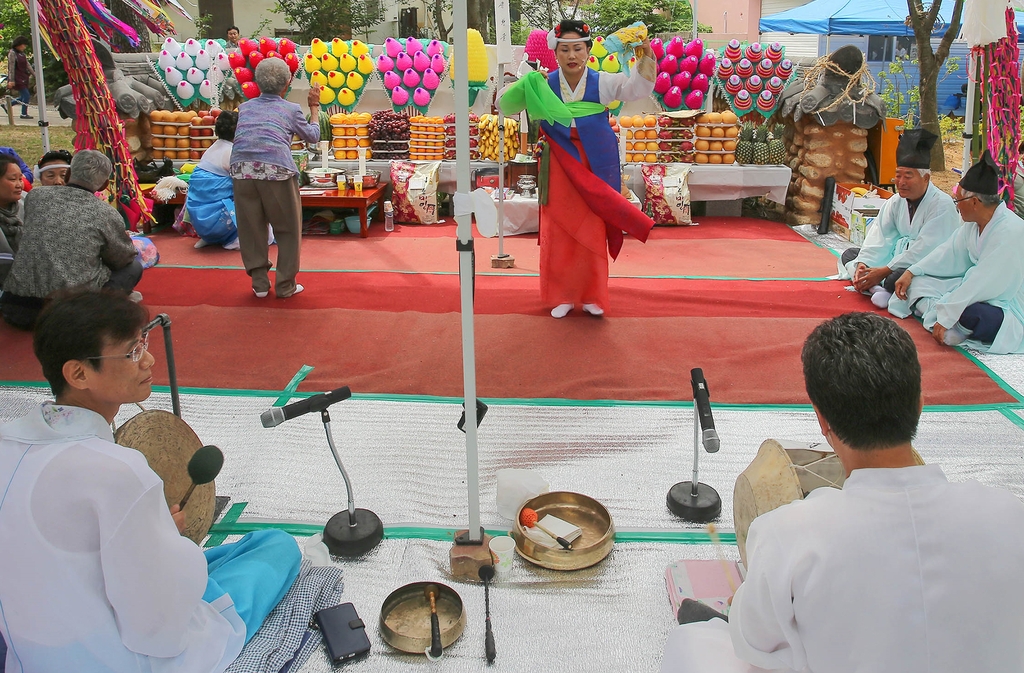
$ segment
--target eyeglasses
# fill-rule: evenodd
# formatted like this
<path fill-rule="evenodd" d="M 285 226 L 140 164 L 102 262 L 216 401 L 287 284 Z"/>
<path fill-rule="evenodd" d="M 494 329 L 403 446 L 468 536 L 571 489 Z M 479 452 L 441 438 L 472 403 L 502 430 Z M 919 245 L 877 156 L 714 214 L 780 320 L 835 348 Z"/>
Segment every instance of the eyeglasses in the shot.
<path fill-rule="evenodd" d="M 963 197 L 958 199 L 954 199 L 953 202 L 954 204 L 958 204 L 961 202 L 971 199 L 975 198 L 975 196 L 966 196 L 968 197 Z"/>
<path fill-rule="evenodd" d="M 149 332 L 145 332 L 142 336 L 140 340 L 131 351 L 125 354 L 121 355 L 91 356 L 84 359 L 88 360 L 109 359 L 128 359 L 136 363 L 140 361 L 148 349 Z"/>

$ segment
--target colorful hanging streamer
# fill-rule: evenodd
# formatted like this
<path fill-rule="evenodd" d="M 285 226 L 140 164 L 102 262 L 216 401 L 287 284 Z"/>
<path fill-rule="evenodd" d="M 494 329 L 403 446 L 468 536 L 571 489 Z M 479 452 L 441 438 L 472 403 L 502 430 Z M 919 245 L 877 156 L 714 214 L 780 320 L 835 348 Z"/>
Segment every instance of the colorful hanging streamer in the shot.
<path fill-rule="evenodd" d="M 1018 34 L 1013 8 L 1007 8 L 1006 13 L 1007 37 L 983 47 L 973 47 L 972 58 L 983 55 L 986 67 L 980 70 L 983 74 L 979 79 L 983 100 L 987 102 L 985 138 L 987 147 L 1000 169 L 1000 193 L 1011 202 L 1014 197 L 1014 177 L 1019 159 L 1021 91 L 1019 60 Z"/>

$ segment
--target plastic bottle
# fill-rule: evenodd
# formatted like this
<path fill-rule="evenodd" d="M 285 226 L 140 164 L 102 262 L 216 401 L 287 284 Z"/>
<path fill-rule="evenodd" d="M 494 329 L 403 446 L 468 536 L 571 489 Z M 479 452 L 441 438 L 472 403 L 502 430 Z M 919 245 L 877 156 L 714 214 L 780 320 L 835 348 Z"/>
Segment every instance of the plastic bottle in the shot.
<path fill-rule="evenodd" d="M 391 201 L 384 201 L 384 228 L 386 232 L 391 232 L 394 230 L 393 207 Z"/>

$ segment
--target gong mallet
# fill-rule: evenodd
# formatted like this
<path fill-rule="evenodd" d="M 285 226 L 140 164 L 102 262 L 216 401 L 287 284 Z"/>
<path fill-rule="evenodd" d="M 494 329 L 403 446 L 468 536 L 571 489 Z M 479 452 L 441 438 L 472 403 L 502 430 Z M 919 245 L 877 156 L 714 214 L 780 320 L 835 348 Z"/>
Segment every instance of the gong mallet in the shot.
<path fill-rule="evenodd" d="M 431 643 L 429 651 L 430 657 L 435 659 L 440 657 L 443 651 L 442 647 L 439 620 L 436 605 L 436 600 L 439 593 L 438 587 L 433 584 L 429 584 L 424 589 L 424 595 L 429 600 L 431 609 Z"/>
<path fill-rule="evenodd" d="M 489 609 L 489 582 L 493 579 L 495 572 L 493 565 L 484 565 L 479 568 L 478 575 L 483 582 L 485 590 L 485 624 L 486 628 L 485 639 L 485 651 L 486 657 L 488 664 L 493 663 L 496 657 L 496 650 Z"/>
<path fill-rule="evenodd" d="M 536 511 L 530 508 L 523 508 L 519 515 L 520 524 L 526 528 L 537 528 L 555 540 L 563 549 L 572 551 L 572 544 L 562 537 L 558 536 L 543 526 L 538 521 L 539 517 Z"/>
<path fill-rule="evenodd" d="M 215 480 L 223 465 L 224 459 L 223 454 L 218 447 L 211 445 L 206 445 L 197 450 L 190 459 L 187 468 L 188 473 L 192 482 L 179 504 L 179 510 L 184 509 L 196 486 L 209 483 Z"/>

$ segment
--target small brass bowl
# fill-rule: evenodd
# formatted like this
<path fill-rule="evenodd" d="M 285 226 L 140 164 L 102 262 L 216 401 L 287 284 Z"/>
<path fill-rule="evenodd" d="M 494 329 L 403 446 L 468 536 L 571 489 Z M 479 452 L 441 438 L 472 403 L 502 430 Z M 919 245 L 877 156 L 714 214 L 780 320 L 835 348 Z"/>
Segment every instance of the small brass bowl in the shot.
<path fill-rule="evenodd" d="M 431 617 L 430 602 L 424 594 L 424 589 L 432 584 L 438 587 L 439 593 L 435 602 L 439 621 L 442 648 L 447 648 L 459 638 L 466 624 L 466 614 L 461 597 L 454 589 L 438 582 L 417 582 L 402 586 L 391 593 L 385 600 L 381 608 L 379 627 L 383 640 L 399 651 L 415 654 L 422 654 L 431 646 Z"/>
<path fill-rule="evenodd" d="M 591 497 L 577 493 L 561 491 L 542 494 L 528 501 L 521 507 L 536 510 L 539 520 L 549 514 L 580 527 L 583 534 L 573 542 L 571 550 L 547 547 L 536 543 L 528 536 L 519 521 L 518 511 L 511 534 L 515 541 L 517 553 L 530 562 L 543 567 L 556 570 L 577 570 L 595 565 L 609 554 L 614 544 L 615 528 L 609 512 L 603 505 Z"/>

